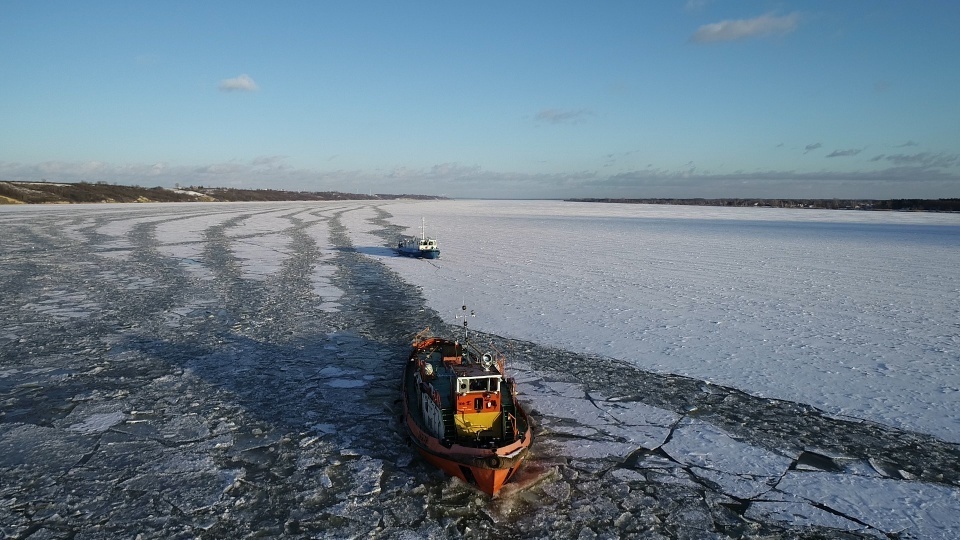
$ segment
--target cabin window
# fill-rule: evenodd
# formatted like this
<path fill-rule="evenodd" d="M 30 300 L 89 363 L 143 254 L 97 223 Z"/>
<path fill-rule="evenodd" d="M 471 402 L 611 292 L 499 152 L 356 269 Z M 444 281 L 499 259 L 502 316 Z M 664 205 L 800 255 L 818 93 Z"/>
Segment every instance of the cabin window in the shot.
<path fill-rule="evenodd" d="M 500 379 L 497 377 L 465 377 L 457 379 L 457 392 L 463 394 L 470 392 L 492 392 L 496 393 L 500 391 Z"/>

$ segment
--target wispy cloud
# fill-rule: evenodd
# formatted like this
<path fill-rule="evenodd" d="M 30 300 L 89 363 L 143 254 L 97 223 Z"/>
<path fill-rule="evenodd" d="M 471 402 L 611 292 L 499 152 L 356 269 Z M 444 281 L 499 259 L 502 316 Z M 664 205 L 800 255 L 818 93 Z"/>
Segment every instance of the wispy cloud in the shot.
<path fill-rule="evenodd" d="M 469 166 L 462 165 L 454 162 L 448 162 L 434 165 L 428 169 L 405 167 L 396 167 L 386 174 L 386 178 L 397 179 L 416 179 L 445 180 L 452 181 L 465 178 L 477 177 L 483 174 L 481 167 L 475 165 Z"/>
<path fill-rule="evenodd" d="M 587 109 L 566 110 L 562 109 L 549 108 L 539 111 L 533 118 L 539 122 L 555 124 L 568 123 L 579 123 L 583 121 L 588 117 L 592 116 L 593 112 Z"/>
<path fill-rule="evenodd" d="M 871 161 L 888 161 L 897 166 L 917 166 L 925 168 L 948 168 L 960 165 L 960 155 L 956 154 L 934 153 L 922 152 L 914 154 L 904 154 L 884 155 L 882 154 L 871 159 Z"/>
<path fill-rule="evenodd" d="M 249 76 L 245 74 L 238 75 L 239 76 L 222 80 L 219 85 L 219 89 L 224 92 L 232 92 L 234 91 L 249 92 L 257 91 L 259 88 L 255 81 Z"/>
<path fill-rule="evenodd" d="M 822 147 L 822 144 L 818 142 L 819 143 L 816 143 L 808 144 L 805 148 L 804 154 L 818 149 Z"/>
<path fill-rule="evenodd" d="M 801 17 L 797 12 L 783 16 L 778 16 L 767 14 L 751 19 L 727 20 L 702 26 L 691 36 L 691 41 L 698 43 L 711 43 L 733 41 L 773 35 L 785 35 L 793 31 L 799 23 Z"/>
<path fill-rule="evenodd" d="M 825 157 L 829 158 L 838 157 L 843 157 L 854 156 L 861 153 L 863 149 L 846 149 L 842 150 L 836 150 L 832 152 Z"/>
<path fill-rule="evenodd" d="M 263 156 L 255 158 L 250 162 L 251 166 L 260 170 L 279 170 L 288 168 L 284 161 L 288 158 L 288 156 L 280 155 L 273 155 L 269 156 Z"/>
<path fill-rule="evenodd" d="M 248 167 L 244 164 L 233 162 L 229 162 L 227 163 L 219 163 L 200 166 L 193 169 L 192 172 L 203 175 L 221 176 L 230 175 L 235 175 L 247 171 Z"/>
<path fill-rule="evenodd" d="M 710 0 L 687 0 L 684 6 L 684 11 L 692 13 L 698 13 L 703 11 L 707 6 Z"/>

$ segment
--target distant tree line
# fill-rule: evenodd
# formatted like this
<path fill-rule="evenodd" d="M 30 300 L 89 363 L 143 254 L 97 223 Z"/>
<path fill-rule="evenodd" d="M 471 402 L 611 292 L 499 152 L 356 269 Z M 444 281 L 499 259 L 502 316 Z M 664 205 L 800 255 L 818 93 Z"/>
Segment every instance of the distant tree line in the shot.
<path fill-rule="evenodd" d="M 176 202 L 195 201 L 195 197 L 158 187 L 154 188 L 145 188 L 137 186 L 124 186 L 83 182 L 66 184 L 60 183 L 38 183 L 0 182 L 0 195 L 18 202 L 31 204 L 40 203 L 88 203 L 111 202 Z"/>
<path fill-rule="evenodd" d="M 367 195 L 327 191 L 322 192 L 290 191 L 263 189 L 245 189 L 193 186 L 175 190 L 161 187 L 146 188 L 138 186 L 111 185 L 104 182 L 83 182 L 73 183 L 0 181 L 0 204 L 100 203 L 167 202 L 224 202 L 368 200 L 411 198 L 420 199 L 443 199 L 439 197 L 424 195 L 393 195 L 385 194 Z"/>
<path fill-rule="evenodd" d="M 882 210 L 960 212 L 960 198 L 940 199 L 900 199 L 882 200 L 860 199 L 772 199 L 726 198 L 713 199 L 701 198 L 645 198 L 641 199 L 625 198 L 573 198 L 565 201 L 575 202 L 688 205 L 703 206 L 752 207 L 801 208 L 864 210 Z"/>
<path fill-rule="evenodd" d="M 358 200 L 377 199 L 374 196 L 333 192 L 306 192 L 265 189 L 208 188 L 200 188 L 190 189 L 207 196 L 216 201 L 229 202 L 298 201 Z"/>

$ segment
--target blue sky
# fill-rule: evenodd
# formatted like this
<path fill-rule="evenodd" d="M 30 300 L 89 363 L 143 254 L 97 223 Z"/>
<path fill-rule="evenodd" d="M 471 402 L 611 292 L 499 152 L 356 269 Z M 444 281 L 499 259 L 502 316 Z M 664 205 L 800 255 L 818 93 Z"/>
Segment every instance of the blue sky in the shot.
<path fill-rule="evenodd" d="M 376 193 L 420 193 L 493 198 L 624 197 L 935 198 L 960 195 L 960 1 L 834 1 L 412 2 L 74 1 L 0 0 L 0 180 L 94 181 L 149 186 L 195 185 Z"/>

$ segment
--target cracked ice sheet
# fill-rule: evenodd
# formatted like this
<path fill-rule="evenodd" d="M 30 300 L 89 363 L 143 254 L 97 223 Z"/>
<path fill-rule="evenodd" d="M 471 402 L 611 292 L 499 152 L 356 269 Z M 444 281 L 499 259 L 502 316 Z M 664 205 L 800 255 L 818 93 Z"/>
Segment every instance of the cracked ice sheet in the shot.
<path fill-rule="evenodd" d="M 773 482 L 781 477 L 790 466 L 794 459 L 735 440 L 722 430 L 711 424 L 693 419 L 684 419 L 675 429 L 669 442 L 663 445 L 662 450 L 676 461 L 690 468 L 692 474 L 719 484 L 724 492 L 734 497 L 743 498 L 755 497 L 769 490 Z"/>
<path fill-rule="evenodd" d="M 21 470 L 38 471 L 51 478 L 55 478 L 67 472 L 74 465 L 74 460 L 63 458 L 67 456 L 80 456 L 90 451 L 95 445 L 95 438 L 84 434 L 30 424 L 0 424 L 0 466 Z"/>
<path fill-rule="evenodd" d="M 789 471 L 793 459 L 767 450 L 737 441 L 715 426 L 698 420 L 686 419 L 678 426 L 670 440 L 662 449 L 672 458 L 690 469 L 691 473 L 719 484 L 724 493 L 742 499 L 761 498 L 751 504 L 746 517 L 762 518 L 855 530 L 865 529 L 858 521 L 887 533 L 908 530 L 911 538 L 952 539 L 960 528 L 960 490 L 933 484 L 861 476 L 848 473 L 830 473 L 819 471 Z M 822 510 L 821 505 L 837 512 Z"/>
<path fill-rule="evenodd" d="M 575 436 L 575 440 L 565 440 L 560 443 L 565 453 L 571 457 L 601 459 L 613 456 L 625 457 L 639 448 L 656 448 L 665 440 L 670 431 L 669 427 L 678 418 L 674 413 L 639 403 L 625 402 L 606 402 L 596 395 L 593 401 L 586 398 L 580 385 L 556 382 L 527 387 L 522 399 L 536 410 L 550 411 L 551 416 L 576 421 L 576 426 L 562 425 L 545 425 L 544 427 L 553 431 Z"/>
<path fill-rule="evenodd" d="M 82 421 L 78 423 L 68 426 L 68 430 L 87 434 L 103 432 L 124 421 L 127 417 L 125 413 L 118 411 L 113 412 L 101 413 L 92 414 Z"/>
<path fill-rule="evenodd" d="M 943 539 L 954 540 L 960 530 L 960 491 L 948 487 L 918 482 L 908 482 L 883 478 L 821 472 L 789 471 L 777 485 L 776 490 L 766 495 L 763 501 L 753 503 L 745 516 L 749 518 L 767 518 L 790 522 L 836 527 L 837 516 L 810 506 L 810 502 L 825 506 L 852 519 L 847 521 L 844 528 L 853 529 L 863 528 L 854 519 L 887 534 L 902 532 L 902 538 Z M 805 507 L 799 505 L 801 501 L 807 503 Z"/>

